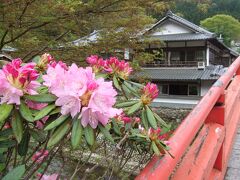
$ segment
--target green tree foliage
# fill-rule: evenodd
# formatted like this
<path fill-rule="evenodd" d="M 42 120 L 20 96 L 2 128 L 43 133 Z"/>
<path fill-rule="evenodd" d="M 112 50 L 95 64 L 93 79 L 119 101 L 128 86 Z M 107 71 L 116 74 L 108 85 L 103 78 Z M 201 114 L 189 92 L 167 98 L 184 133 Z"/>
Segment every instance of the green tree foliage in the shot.
<path fill-rule="evenodd" d="M 208 12 L 212 4 L 211 0 L 175 0 L 175 7 L 173 7 L 174 12 L 183 17 L 196 24 L 199 24 L 200 20 L 207 18 L 208 16 L 207 12 Z"/>
<path fill-rule="evenodd" d="M 218 14 L 227 14 L 232 16 L 236 18 L 236 19 L 240 19 L 240 10 L 239 12 L 240 6 L 240 1 L 238 0 L 212 0 L 212 5 L 210 9 L 209 10 L 208 15 L 211 16 Z"/>
<path fill-rule="evenodd" d="M 225 14 L 230 15 L 238 19 L 240 19 L 240 11 L 239 13 L 240 5 L 240 1 L 238 0 L 175 0 L 174 6 L 172 6 L 174 12 L 182 16 L 190 21 L 195 23 L 196 24 L 200 24 L 200 21 L 209 17 L 213 16 L 217 14 Z"/>
<path fill-rule="evenodd" d="M 168 7 L 168 1 L 160 0 L 73 0 L 43 0 L 39 1 L 35 0 L 0 0 L 0 51 L 5 46 L 9 46 L 19 49 L 13 56 L 16 57 L 21 57 L 26 61 L 31 60 L 35 55 L 42 54 L 45 50 L 54 55 L 56 58 L 61 57 L 65 60 L 78 62 L 86 56 L 93 53 L 110 52 L 115 52 L 114 49 L 123 49 L 123 47 L 128 47 L 138 49 L 143 48 L 136 40 L 139 33 L 149 24 L 155 22 L 151 15 L 154 12 L 159 12 Z M 100 30 L 101 40 L 96 44 L 91 43 L 86 46 L 72 46 L 70 42 L 79 38 L 87 35 L 95 30 Z"/>
<path fill-rule="evenodd" d="M 235 40 L 239 39 L 240 35 L 240 22 L 236 19 L 231 16 L 227 15 L 216 15 L 212 17 L 206 19 L 202 21 L 201 22 L 201 26 L 202 26 L 208 29 L 209 31 L 214 32 L 218 35 L 223 35 L 224 41 L 227 45 L 230 45 L 231 40 Z"/>

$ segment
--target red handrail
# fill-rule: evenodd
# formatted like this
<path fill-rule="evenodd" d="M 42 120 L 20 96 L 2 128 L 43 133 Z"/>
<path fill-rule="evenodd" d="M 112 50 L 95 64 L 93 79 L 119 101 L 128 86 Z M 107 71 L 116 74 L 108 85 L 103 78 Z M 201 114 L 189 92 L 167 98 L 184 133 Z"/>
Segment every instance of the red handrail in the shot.
<path fill-rule="evenodd" d="M 238 97 L 240 93 L 240 80 L 239 76 L 240 68 L 240 58 L 239 56 L 228 69 L 226 73 L 220 77 L 198 104 L 184 120 L 170 139 L 170 151 L 174 158 L 173 158 L 168 155 L 161 157 L 154 156 L 144 169 L 139 174 L 136 179 L 151 179 L 155 180 L 160 179 L 160 180 L 169 179 L 170 176 L 176 179 L 180 179 L 180 175 L 182 175 L 185 169 L 189 171 L 187 175 L 184 176 L 184 180 L 189 179 L 194 175 L 207 177 L 219 175 L 220 179 L 224 177 L 227 162 L 230 152 L 228 147 L 225 148 L 225 144 L 232 145 L 233 140 L 240 114 L 240 112 L 234 111 L 235 107 L 240 100 L 236 101 L 236 97 Z M 199 165 L 206 167 L 209 170 L 208 173 L 200 173 L 201 170 L 197 171 L 188 167 L 181 167 L 187 165 L 191 166 L 197 166 L 194 168 L 203 168 Z M 231 120 L 234 124 L 228 127 L 226 122 Z M 204 159 L 208 157 L 211 159 L 206 159 L 206 165 L 200 158 Z M 211 146 L 212 141 L 212 147 L 215 148 L 213 152 L 209 149 Z M 192 146 L 189 146 L 195 138 L 196 139 Z M 200 129 L 202 130 L 198 135 L 198 137 L 195 137 Z M 202 146 L 209 150 L 206 153 Z M 215 152 L 216 156 L 208 154 Z M 182 158 L 185 153 L 188 158 Z M 203 143 L 210 143 L 208 147 Z M 174 176 L 174 171 L 179 177 Z M 222 133 L 216 134 L 217 130 Z M 194 163 L 189 161 L 193 158 Z M 204 138 L 204 142 L 200 140 Z M 195 177 L 201 179 L 202 177 Z M 195 152 L 194 158 L 192 157 Z M 226 135 L 224 134 L 226 129 Z"/>

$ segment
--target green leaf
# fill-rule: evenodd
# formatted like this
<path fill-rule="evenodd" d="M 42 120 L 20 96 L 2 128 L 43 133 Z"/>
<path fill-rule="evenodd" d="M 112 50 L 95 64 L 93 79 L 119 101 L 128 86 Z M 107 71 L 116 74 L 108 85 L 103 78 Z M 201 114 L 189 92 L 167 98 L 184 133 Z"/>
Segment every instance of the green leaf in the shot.
<path fill-rule="evenodd" d="M 7 128 L 9 129 L 5 129 L 1 131 L 0 132 L 0 137 L 7 137 L 13 134 L 13 132 L 11 128 Z"/>
<path fill-rule="evenodd" d="M 68 131 L 70 127 L 70 125 L 69 121 L 65 121 L 65 123 L 64 123 L 56 129 L 50 138 L 48 142 L 47 147 L 51 147 L 58 143 L 66 134 Z"/>
<path fill-rule="evenodd" d="M 159 116 L 155 113 L 154 114 L 155 117 L 161 124 L 162 125 L 169 129 L 169 125 Z"/>
<path fill-rule="evenodd" d="M 127 82 L 125 81 L 123 82 L 126 87 L 132 92 L 137 94 L 137 90 L 131 86 L 132 85 Z"/>
<path fill-rule="evenodd" d="M 152 140 L 151 147 L 152 149 L 157 156 L 159 156 L 161 154 L 155 142 L 153 141 Z"/>
<path fill-rule="evenodd" d="M 52 105 L 49 105 L 44 108 L 37 113 L 36 114 L 35 119 L 34 117 L 34 121 L 39 120 L 46 116 L 54 109 L 55 109 L 56 106 L 54 104 L 50 104 Z"/>
<path fill-rule="evenodd" d="M 107 139 L 111 142 L 114 143 L 114 140 L 109 132 L 109 130 L 108 130 L 103 126 L 99 124 L 98 126 L 100 130 L 102 133 L 106 138 Z"/>
<path fill-rule="evenodd" d="M 2 126 L 5 122 L 5 121 L 9 116 L 13 108 L 13 105 L 4 103 L 5 104 L 1 104 L 0 107 L 0 129 Z"/>
<path fill-rule="evenodd" d="M 118 90 L 122 90 L 121 89 L 119 82 L 120 81 L 118 81 L 116 76 L 113 76 L 113 83 L 116 89 L 117 88 Z"/>
<path fill-rule="evenodd" d="M 152 128 L 157 129 L 157 123 L 153 113 L 149 107 L 147 106 L 146 105 L 146 110 L 147 118 L 149 123 Z"/>
<path fill-rule="evenodd" d="M 96 74 L 96 79 L 101 78 L 102 78 L 106 79 L 108 76 L 108 74 L 107 74 L 100 73 Z"/>
<path fill-rule="evenodd" d="M 20 156 L 24 156 L 26 155 L 28 151 L 28 147 L 30 139 L 30 135 L 27 129 L 24 131 L 23 137 L 18 147 L 18 153 Z"/>
<path fill-rule="evenodd" d="M 84 132 L 85 138 L 88 144 L 91 146 L 93 145 L 95 140 L 94 136 L 94 132 L 92 128 L 88 125 L 88 126 L 84 128 Z"/>
<path fill-rule="evenodd" d="M 130 107 L 127 113 L 129 115 L 133 114 L 135 112 L 141 108 L 142 107 L 142 103 L 140 100 L 139 102 Z"/>
<path fill-rule="evenodd" d="M 63 115 L 59 117 L 55 120 L 49 124 L 43 129 L 45 130 L 50 130 L 58 126 L 64 122 L 69 116 L 70 115 Z"/>
<path fill-rule="evenodd" d="M 2 180 L 17 180 L 21 179 L 25 172 L 25 165 L 22 165 L 18 166 L 13 169 L 5 176 L 4 176 Z"/>
<path fill-rule="evenodd" d="M 130 100 L 132 101 L 123 102 L 116 104 L 116 106 L 117 108 L 128 107 L 133 105 L 137 103 L 139 101 L 135 100 Z"/>
<path fill-rule="evenodd" d="M 33 62 L 38 63 L 40 61 L 41 57 L 39 56 L 35 56 L 32 60 Z"/>
<path fill-rule="evenodd" d="M 36 95 L 26 95 L 23 97 L 29 100 L 37 102 L 46 103 L 55 102 L 57 98 L 57 97 L 51 94 L 40 94 Z"/>
<path fill-rule="evenodd" d="M 124 91 L 126 95 L 131 95 L 133 93 L 124 85 L 122 85 L 122 91 Z"/>
<path fill-rule="evenodd" d="M 29 131 L 30 134 L 33 138 L 34 139 L 39 142 L 43 142 L 45 140 L 46 136 L 44 132 L 40 130 L 36 131 L 31 129 Z"/>
<path fill-rule="evenodd" d="M 16 110 L 15 110 L 12 117 L 11 124 L 13 131 L 13 133 L 19 144 L 21 142 L 23 134 L 23 124 L 22 119 L 18 111 Z"/>
<path fill-rule="evenodd" d="M 113 129 L 116 134 L 121 135 L 120 128 L 115 120 L 116 119 L 112 119 L 113 127 Z"/>
<path fill-rule="evenodd" d="M 143 124 L 145 129 L 148 130 L 149 128 L 149 127 L 146 114 L 145 110 L 143 110 L 141 114 L 141 121 Z"/>
<path fill-rule="evenodd" d="M 14 147 L 16 145 L 16 141 L 14 140 L 8 140 L 4 141 L 0 141 L 0 148 L 7 148 Z"/>
<path fill-rule="evenodd" d="M 51 115 L 56 114 L 61 112 L 61 108 L 59 107 L 57 107 L 57 108 L 52 111 L 51 111 L 49 115 Z"/>
<path fill-rule="evenodd" d="M 124 80 L 127 82 L 139 88 L 143 88 L 145 86 L 139 83 L 133 82 L 128 80 Z"/>
<path fill-rule="evenodd" d="M 74 118 L 73 121 L 73 126 L 71 136 L 71 141 L 73 149 L 76 149 L 80 144 L 83 133 L 83 128 L 81 124 L 81 120 L 76 118 Z"/>
<path fill-rule="evenodd" d="M 33 122 L 34 120 L 33 115 L 32 117 L 32 112 L 31 111 L 28 107 L 24 102 L 21 102 L 19 110 L 22 117 L 26 120 L 30 122 Z"/>

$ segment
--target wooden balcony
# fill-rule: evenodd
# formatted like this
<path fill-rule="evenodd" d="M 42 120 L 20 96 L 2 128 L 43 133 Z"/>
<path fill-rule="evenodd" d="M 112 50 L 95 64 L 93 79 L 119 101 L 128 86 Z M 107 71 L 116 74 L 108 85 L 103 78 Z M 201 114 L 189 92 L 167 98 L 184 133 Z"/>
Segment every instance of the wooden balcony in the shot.
<path fill-rule="evenodd" d="M 144 64 L 143 67 L 196 67 L 198 66 L 198 62 L 201 62 L 199 61 L 182 61 L 176 60 L 178 61 L 173 61 L 173 60 L 169 62 L 168 61 L 160 60 L 158 61 L 156 61 L 149 63 Z"/>

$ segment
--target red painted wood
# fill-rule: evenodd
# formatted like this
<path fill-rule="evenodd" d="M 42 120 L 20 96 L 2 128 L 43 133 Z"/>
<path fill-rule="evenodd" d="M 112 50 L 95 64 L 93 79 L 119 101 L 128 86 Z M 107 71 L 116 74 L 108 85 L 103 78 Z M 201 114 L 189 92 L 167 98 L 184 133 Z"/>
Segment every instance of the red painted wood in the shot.
<path fill-rule="evenodd" d="M 223 126 L 216 123 L 209 123 L 205 125 L 204 126 L 198 136 L 193 143 L 181 162 L 181 164 L 174 174 L 173 180 L 190 180 L 194 179 L 195 180 L 205 178 L 203 179 L 208 179 L 208 178 L 215 163 L 219 150 L 221 149 L 222 143 L 224 139 L 225 133 L 225 129 Z"/>
<path fill-rule="evenodd" d="M 240 75 L 240 56 L 229 68 L 227 72 L 222 76 L 219 79 L 210 89 L 207 93 L 181 124 L 170 139 L 170 152 L 176 158 L 172 159 L 168 154 L 161 158 L 156 156 L 155 155 L 152 159 L 136 178 L 137 179 L 167 180 L 170 176 L 177 165 L 195 137 L 197 133 L 205 122 L 213 122 L 224 125 L 226 129 L 226 136 L 223 142 L 218 144 L 219 149 L 215 152 L 217 156 L 209 156 L 211 150 L 206 146 L 206 151 L 203 151 L 197 158 L 206 159 L 202 161 L 198 160 L 200 169 L 200 165 L 209 168 L 206 173 L 194 174 L 200 176 L 195 178 L 203 178 L 210 175 L 211 179 L 219 178 L 223 179 L 225 173 L 233 142 L 236 132 L 237 126 L 240 116 L 240 112 L 238 108 L 240 107 L 240 93 L 239 89 L 240 80 L 239 76 L 235 76 L 235 74 Z M 217 138 L 212 134 L 210 138 L 215 138 L 214 143 Z M 209 146 L 214 146 L 208 139 Z M 183 166 L 180 162 L 180 168 Z"/>

